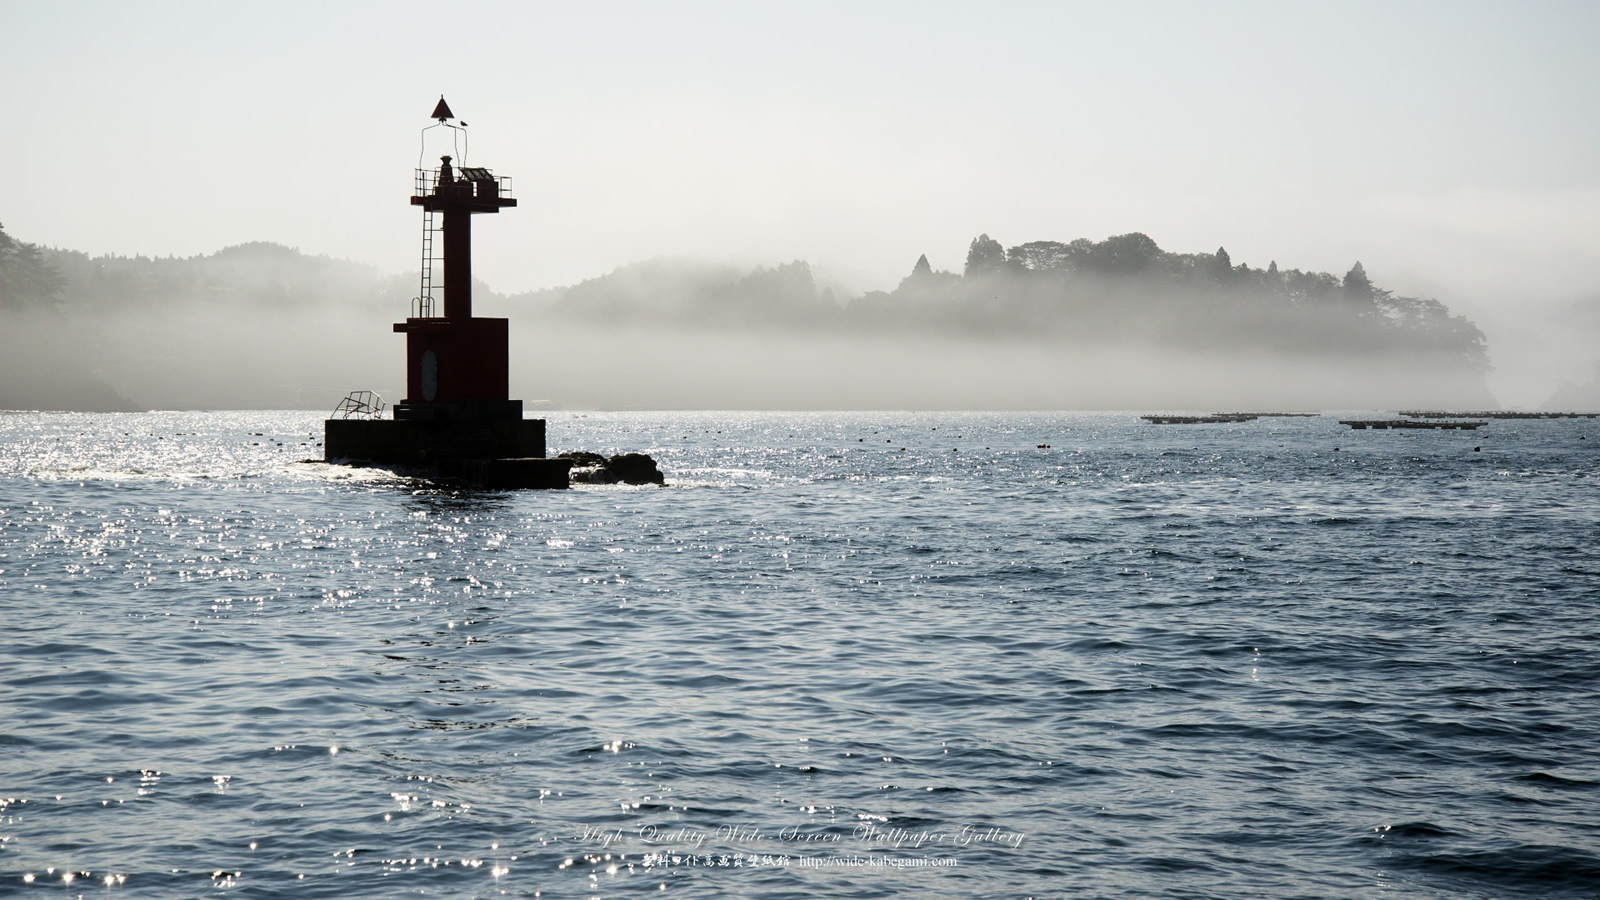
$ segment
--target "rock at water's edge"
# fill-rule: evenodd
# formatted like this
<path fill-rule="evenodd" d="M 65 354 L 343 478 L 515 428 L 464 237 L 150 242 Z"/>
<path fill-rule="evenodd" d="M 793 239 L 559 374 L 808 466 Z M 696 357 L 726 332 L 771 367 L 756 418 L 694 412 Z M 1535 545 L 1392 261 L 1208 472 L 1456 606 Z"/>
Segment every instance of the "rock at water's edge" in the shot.
<path fill-rule="evenodd" d="M 617 475 L 620 480 L 631 485 L 656 484 L 664 484 L 664 477 L 653 458 L 646 454 L 638 453 L 628 453 L 611 456 L 606 463 L 606 468 Z"/>
<path fill-rule="evenodd" d="M 573 459 L 572 482 L 586 484 L 614 484 L 619 482 L 633 485 L 664 484 L 664 477 L 654 460 L 648 454 L 636 453 L 619 454 L 606 458 L 597 453 L 579 451 L 560 454 L 560 458 Z"/>

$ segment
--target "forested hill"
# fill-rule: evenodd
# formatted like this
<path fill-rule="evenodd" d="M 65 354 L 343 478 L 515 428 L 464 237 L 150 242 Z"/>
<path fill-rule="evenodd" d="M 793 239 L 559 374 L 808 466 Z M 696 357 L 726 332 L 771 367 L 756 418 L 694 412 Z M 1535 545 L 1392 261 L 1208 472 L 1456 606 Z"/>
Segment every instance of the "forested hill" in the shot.
<path fill-rule="evenodd" d="M 8 243 L 16 250 L 12 260 L 0 256 L 0 309 L 84 311 L 100 307 L 157 314 L 197 303 L 285 310 L 334 305 L 370 305 L 392 302 L 402 311 L 416 288 L 416 276 L 386 276 L 370 265 L 305 254 L 296 249 L 264 241 L 226 247 L 212 254 L 191 257 L 93 256 L 77 251 L 41 248 L 11 240 L 0 230 L 0 246 Z"/>
<path fill-rule="evenodd" d="M 963 273 L 934 271 L 924 255 L 893 291 L 873 291 L 841 302 L 829 288 L 818 288 L 805 261 L 749 271 L 668 259 L 639 263 L 561 291 L 546 313 L 551 318 L 728 329 L 775 328 L 884 334 L 909 333 L 1048 341 L 1064 345 L 1097 344 L 1169 345 L 1202 352 L 1245 350 L 1339 357 L 1422 356 L 1439 365 L 1480 373 L 1490 367 L 1484 334 L 1471 322 L 1434 299 L 1399 296 L 1372 283 L 1359 261 L 1341 278 L 1327 273 L 1234 264 L 1226 252 L 1187 254 L 1164 251 L 1145 234 L 1133 233 L 1101 240 L 1035 241 L 1008 248 L 984 234 L 971 241 Z"/>
<path fill-rule="evenodd" d="M 508 312 L 615 326 L 682 326 L 717 330 L 776 329 L 864 334 L 935 333 L 975 338 L 1025 338 L 1063 343 L 1172 344 L 1194 349 L 1278 351 L 1336 356 L 1428 355 L 1439 362 L 1481 372 L 1489 367 L 1482 331 L 1435 299 L 1398 296 L 1372 283 L 1359 261 L 1344 275 L 1234 264 L 1227 253 L 1166 252 L 1145 234 L 1131 233 L 1101 240 L 1035 241 L 1007 248 L 985 234 L 971 240 L 963 273 L 934 271 L 923 256 L 895 289 L 842 298 L 815 283 L 809 264 L 802 261 L 753 270 L 682 260 L 648 260 L 568 288 L 502 298 L 480 282 L 474 290 L 483 299 L 501 299 Z M 415 290 L 414 276 L 385 276 L 369 266 L 305 254 L 276 244 L 254 242 L 191 258 L 95 257 L 15 241 L 0 229 L 0 309 L 132 310 L 153 313 L 199 303 L 283 312 L 333 307 L 386 309 L 391 316 L 405 311 Z"/>
<path fill-rule="evenodd" d="M 44 248 L 15 239 L 0 229 L 0 409 L 62 409 L 94 411 L 173 408 L 330 407 L 378 356 L 358 327 L 370 324 L 375 334 L 390 317 L 403 317 L 416 287 L 416 277 L 386 276 L 370 266 L 306 254 L 277 244 L 252 242 L 196 257 L 92 256 L 78 251 Z"/>
<path fill-rule="evenodd" d="M 1100 240 L 1033 241 L 1008 248 L 984 234 L 971 241 L 962 273 L 936 271 L 921 257 L 895 288 L 852 295 L 818 283 L 805 261 L 752 269 L 675 258 L 644 261 L 569 287 L 504 296 L 475 281 L 475 306 L 482 314 L 512 316 L 533 396 L 572 396 L 572 402 L 626 408 L 754 408 L 724 404 L 896 408 L 959 403 L 968 408 L 1155 408 L 1225 397 L 1317 407 L 1491 401 L 1482 378 L 1490 363 L 1483 333 L 1434 299 L 1399 296 L 1372 283 L 1359 262 L 1343 275 L 1235 264 L 1225 251 L 1191 254 L 1167 252 L 1142 233 Z M 250 243 L 190 258 L 100 257 L 28 244 L 0 232 L 0 408 L 328 408 L 353 387 L 396 389 L 395 340 L 387 324 L 408 314 L 419 280 L 270 243 Z M 630 360 L 602 385 L 592 366 L 609 360 Z M 1211 372 L 1212 394 L 1198 391 L 1200 369 Z M 1117 392 L 1110 385 L 1137 381 L 1147 389 Z M 637 369 L 655 373 L 650 381 L 621 378 Z M 1274 395 L 1255 388 L 1276 383 L 1286 387 Z M 863 399 L 861 385 L 873 385 L 880 394 Z M 801 377 L 826 370 L 831 382 Z M 1389 390 L 1408 378 L 1419 388 Z"/>

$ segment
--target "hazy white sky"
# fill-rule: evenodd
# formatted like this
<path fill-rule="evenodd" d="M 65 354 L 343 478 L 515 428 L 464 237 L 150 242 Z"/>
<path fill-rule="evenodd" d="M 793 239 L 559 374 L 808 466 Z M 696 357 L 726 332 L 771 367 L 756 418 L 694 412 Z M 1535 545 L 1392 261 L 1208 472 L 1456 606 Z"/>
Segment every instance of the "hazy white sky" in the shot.
<path fill-rule="evenodd" d="M 472 162 L 514 177 L 521 208 L 476 224 L 475 272 L 501 292 L 568 284 L 650 256 L 675 255 L 772 264 L 799 258 L 848 289 L 892 288 L 924 251 L 937 268 L 960 269 L 969 239 L 985 231 L 1007 245 L 1144 231 L 1169 251 L 1209 251 L 1225 245 L 1235 261 L 1343 272 L 1358 258 L 1382 286 L 1434 295 L 1469 312 L 1600 293 L 1600 2 L 1570 2 L 750 3 L 103 3 L 0 0 L 0 78 L 11 89 L 0 151 L 0 223 L 23 240 L 98 253 L 191 255 L 262 239 L 404 272 L 417 265 L 420 222 L 407 200 L 426 116 L 441 93 L 470 125 Z"/>

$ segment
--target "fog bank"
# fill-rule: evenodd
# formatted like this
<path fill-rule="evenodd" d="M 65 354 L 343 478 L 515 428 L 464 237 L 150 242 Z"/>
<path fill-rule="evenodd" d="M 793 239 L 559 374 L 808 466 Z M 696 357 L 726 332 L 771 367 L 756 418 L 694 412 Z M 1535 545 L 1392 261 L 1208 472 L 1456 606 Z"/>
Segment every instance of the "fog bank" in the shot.
<path fill-rule="evenodd" d="M 986 236 L 974 239 L 966 273 L 935 272 L 922 258 L 895 290 L 840 299 L 801 261 L 750 270 L 685 260 L 652 260 L 567 288 L 509 297 L 476 285 L 475 311 L 511 319 L 511 395 L 534 409 L 864 409 L 1011 410 L 1136 409 L 1248 411 L 1432 407 L 1493 408 L 1477 328 L 1435 300 L 1395 296 L 1368 281 L 1357 263 L 1345 276 L 1234 264 L 1225 253 L 1171 254 L 1140 234 L 1100 241 L 1034 242 L 1006 250 Z M 392 403 L 404 399 L 404 338 L 389 327 L 406 316 L 415 280 L 267 244 L 250 244 L 191 259 L 98 258 L 62 251 L 35 254 L 31 294 L 9 293 L 0 331 L 0 407 L 53 409 L 290 408 L 330 410 L 350 390 L 374 390 Z"/>
<path fill-rule="evenodd" d="M 1479 377 L 1457 375 L 1399 360 L 1328 360 L 1240 354 L 1226 357 L 1147 346 L 1127 346 L 1065 351 L 1028 341 L 966 341 L 941 337 L 886 337 L 752 336 L 736 340 L 703 332 L 625 330 L 566 326 L 531 336 L 513 327 L 512 394 L 551 401 L 556 408 L 633 409 L 1108 410 L 1112 409 L 1277 410 L 1494 406 L 1494 401 Z"/>
<path fill-rule="evenodd" d="M 935 336 L 730 335 L 702 331 L 565 324 L 541 327 L 512 321 L 511 394 L 535 409 L 793 409 L 1061 410 L 1066 409 L 1272 410 L 1496 406 L 1482 379 L 1389 359 L 1317 359 L 1241 354 L 1221 356 L 1144 345 L 1065 350 L 1025 340 L 964 340 Z M 107 410 L 293 408 L 330 410 L 346 392 L 373 389 L 393 403 L 404 395 L 404 338 L 389 331 L 389 318 L 355 311 L 305 313 L 290 317 L 216 310 L 169 317 L 107 316 L 91 324 L 53 320 L 11 321 L 0 341 L 8 375 L 0 392 L 0 408 Z"/>

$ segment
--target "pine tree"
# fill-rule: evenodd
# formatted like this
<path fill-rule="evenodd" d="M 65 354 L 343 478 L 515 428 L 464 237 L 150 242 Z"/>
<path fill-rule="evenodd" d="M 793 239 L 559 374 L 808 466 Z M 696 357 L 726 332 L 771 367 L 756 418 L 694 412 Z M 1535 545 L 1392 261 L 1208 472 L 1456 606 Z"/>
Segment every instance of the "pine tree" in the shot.
<path fill-rule="evenodd" d="M 4 227 L 0 224 L 0 309 L 7 310 L 48 307 L 57 304 L 64 283 L 61 274 L 44 260 L 37 246 L 15 240 L 4 232 Z"/>
<path fill-rule="evenodd" d="M 1005 250 L 1001 244 L 986 234 L 982 234 L 973 240 L 969 248 L 964 275 L 969 278 L 1003 270 L 1006 262 Z"/>
<path fill-rule="evenodd" d="M 1212 277 L 1221 284 L 1229 280 L 1233 273 L 1233 267 L 1230 256 L 1223 247 L 1219 247 L 1213 257 L 1212 268 Z"/>
<path fill-rule="evenodd" d="M 1374 296 L 1374 288 L 1361 262 L 1357 261 L 1344 277 L 1342 285 L 1344 296 L 1353 302 L 1364 303 L 1370 302 Z"/>

